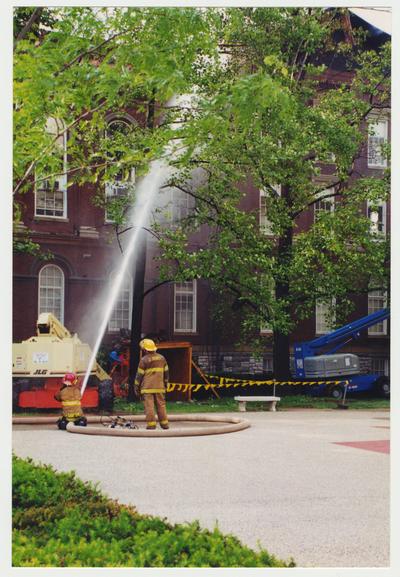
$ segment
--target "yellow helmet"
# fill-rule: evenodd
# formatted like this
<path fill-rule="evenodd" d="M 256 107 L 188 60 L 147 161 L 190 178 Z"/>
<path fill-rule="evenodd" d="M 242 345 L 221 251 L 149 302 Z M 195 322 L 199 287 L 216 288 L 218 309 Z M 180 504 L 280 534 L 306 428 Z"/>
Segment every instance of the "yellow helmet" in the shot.
<path fill-rule="evenodd" d="M 146 339 L 141 340 L 139 344 L 141 348 L 147 351 L 152 352 L 156 351 L 158 349 L 157 348 L 153 340 L 144 338 Z"/>

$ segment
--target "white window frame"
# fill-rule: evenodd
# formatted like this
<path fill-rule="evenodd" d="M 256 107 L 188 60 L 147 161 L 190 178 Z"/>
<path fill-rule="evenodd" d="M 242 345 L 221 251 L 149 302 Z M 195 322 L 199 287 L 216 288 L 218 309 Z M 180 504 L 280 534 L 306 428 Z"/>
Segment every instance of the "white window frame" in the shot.
<path fill-rule="evenodd" d="M 335 316 L 332 320 L 332 326 L 328 326 L 326 318 L 328 303 L 324 302 L 317 301 L 315 308 L 315 331 L 316 335 L 320 335 L 327 334 L 334 330 L 333 326 L 335 322 Z M 332 305 L 336 305 L 336 299 L 332 297 Z"/>
<path fill-rule="evenodd" d="M 268 219 L 266 205 L 265 201 L 267 194 L 265 189 L 261 188 L 259 191 L 259 228 L 262 233 L 267 236 L 273 236 L 272 227 L 272 222 Z M 271 186 L 280 197 L 281 195 L 281 185 L 280 184 L 276 185 Z"/>
<path fill-rule="evenodd" d="M 375 290 L 368 293 L 368 315 L 373 313 L 387 306 L 387 292 L 382 290 Z M 386 319 L 368 328 L 368 336 L 387 336 L 387 321 Z"/>
<path fill-rule="evenodd" d="M 172 191 L 172 203 L 171 218 L 172 224 L 177 224 L 187 217 L 191 212 L 194 207 L 194 199 L 188 194 L 178 189 L 174 188 Z"/>
<path fill-rule="evenodd" d="M 59 132 L 63 132 L 57 139 L 55 146 L 63 150 L 63 173 L 54 178 L 54 188 L 58 184 L 58 190 L 63 193 L 63 211 L 62 215 L 40 213 L 39 211 L 45 211 L 48 209 L 38 207 L 38 193 L 47 190 L 51 193 L 55 194 L 55 189 L 51 190 L 50 180 L 40 180 L 36 181 L 39 175 L 35 173 L 34 202 L 34 211 L 35 217 L 58 220 L 67 218 L 67 173 L 68 167 L 67 138 L 67 133 L 65 130 L 65 124 L 61 119 L 50 117 L 47 119 L 45 131 L 54 138 Z M 58 132 L 53 132 L 50 125 L 51 121 L 54 121 Z"/>
<path fill-rule="evenodd" d="M 387 115 L 371 114 L 368 119 L 368 131 L 367 154 L 367 164 L 368 168 L 377 169 L 385 169 L 387 166 L 387 159 L 383 157 L 381 153 L 377 152 L 377 147 L 378 147 L 387 143 L 388 139 L 389 120 Z M 379 131 L 379 127 L 382 127 L 382 135 L 376 136 L 373 132 Z M 374 160 L 370 160 L 370 152 L 373 152 L 373 158 L 379 158 L 378 163 Z M 376 143 L 371 139 L 377 139 Z"/>
<path fill-rule="evenodd" d="M 314 204 L 314 224 L 318 219 L 318 215 L 324 212 L 328 212 L 331 213 L 335 211 L 335 197 L 334 195 L 335 191 L 335 187 L 329 187 L 318 193 L 317 199 L 324 197 L 323 200 L 318 200 Z M 321 205 L 326 203 L 327 205 L 329 202 L 329 208 Z M 329 193 L 332 195 L 329 196 L 325 196 Z"/>
<path fill-rule="evenodd" d="M 175 283 L 174 286 L 174 329 L 174 333 L 178 333 L 183 334 L 183 333 L 192 334 L 197 332 L 197 280 L 187 281 L 183 283 Z M 190 328 L 178 328 L 177 323 L 177 297 L 180 295 L 192 295 L 192 324 Z M 182 285 L 188 285 L 190 284 L 192 285 L 192 289 L 182 288 Z"/>
<path fill-rule="evenodd" d="M 132 292 L 132 279 L 130 275 L 126 275 L 122 284 L 109 319 L 108 324 L 107 331 L 110 333 L 117 333 L 123 328 L 131 330 L 133 296 Z M 128 322 L 127 326 L 114 326 L 116 319 L 112 317 L 114 317 L 117 308 L 121 303 L 123 299 L 123 292 L 129 292 L 128 297 L 129 306 L 128 307 Z M 112 283 L 114 278 L 118 273 L 118 271 L 112 271 L 109 277 L 110 286 Z M 123 285 L 125 281 L 126 285 Z"/>
<path fill-rule="evenodd" d="M 371 373 L 379 374 L 383 376 L 389 376 L 389 359 L 387 358 L 371 358 Z"/>
<path fill-rule="evenodd" d="M 136 173 L 135 168 L 132 168 L 129 175 L 128 179 L 122 180 L 113 180 L 115 181 L 105 183 L 105 214 L 104 218 L 106 223 L 114 223 L 113 219 L 108 216 L 107 211 L 107 200 L 111 198 L 125 197 L 126 196 L 130 186 L 136 182 Z M 110 119 L 107 124 L 106 137 L 108 138 L 107 130 L 114 123 L 124 124 L 131 129 L 134 125 L 132 121 L 123 117 L 116 117 Z"/>
<path fill-rule="evenodd" d="M 159 204 L 153 213 L 154 218 L 157 223 L 161 225 L 166 225 L 175 226 L 177 225 L 190 214 L 195 206 L 194 198 L 180 190 L 174 187 L 169 187 L 160 191 L 159 200 Z"/>
<path fill-rule="evenodd" d="M 384 236 L 386 235 L 387 229 L 386 220 L 387 222 L 387 205 L 386 201 L 382 201 L 378 203 L 373 203 L 369 201 L 367 203 L 367 215 L 371 223 L 370 228 L 372 233 L 378 234 Z M 379 212 L 370 210 L 371 206 L 377 206 L 378 208 L 382 207 L 382 217 L 379 221 Z M 378 230 L 380 226 L 383 230 Z"/>
<path fill-rule="evenodd" d="M 63 325 L 64 321 L 65 295 L 65 276 L 63 270 L 56 264 L 51 263 L 43 266 L 40 270 L 38 276 L 38 313 L 40 314 L 46 312 L 54 314 Z M 41 290 L 50 288 L 55 289 L 59 287 L 50 286 L 48 285 L 42 286 L 42 280 L 43 270 L 51 268 L 57 269 L 60 273 L 61 280 L 60 293 L 60 315 L 53 310 L 48 307 L 45 309 L 41 307 Z"/>
<path fill-rule="evenodd" d="M 155 223 L 162 226 L 171 225 L 173 217 L 172 213 L 172 209 L 173 195 L 171 186 L 160 189 L 160 190 L 156 200 L 156 203 L 152 212 L 152 217 Z"/>

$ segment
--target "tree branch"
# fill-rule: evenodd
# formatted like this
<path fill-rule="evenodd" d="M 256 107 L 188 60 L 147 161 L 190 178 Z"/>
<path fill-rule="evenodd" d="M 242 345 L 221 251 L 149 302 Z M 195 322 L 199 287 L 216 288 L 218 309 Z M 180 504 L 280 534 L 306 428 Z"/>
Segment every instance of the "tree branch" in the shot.
<path fill-rule="evenodd" d="M 143 299 L 150 293 L 161 286 L 168 283 L 175 282 L 171 279 L 169 280 L 165 280 L 158 283 L 152 287 L 151 287 L 143 293 L 142 298 Z"/>
<path fill-rule="evenodd" d="M 54 77 L 56 77 L 73 66 L 75 63 L 79 63 L 87 56 L 94 53 L 110 42 L 126 33 L 126 31 L 116 33 L 103 41 L 99 44 L 87 50 L 82 52 L 69 62 L 63 65 L 59 71 L 55 72 Z"/>
<path fill-rule="evenodd" d="M 59 137 L 64 135 L 84 118 L 89 115 L 99 110 L 108 103 L 104 100 L 101 104 L 83 113 L 62 130 L 61 131 L 57 131 L 57 135 L 53 138 L 49 145 L 43 149 L 41 153 L 33 160 L 24 174 L 16 186 L 13 191 L 13 196 L 19 191 L 21 187 L 26 181 L 32 172 L 36 165 L 39 160 L 45 156 L 45 154 L 49 152 L 56 142 Z"/>
<path fill-rule="evenodd" d="M 318 196 L 319 193 L 324 191 L 325 189 L 326 191 L 326 187 L 312 193 L 315 195 L 317 195 L 312 201 L 305 205 L 305 208 L 309 208 L 318 202 L 323 200 L 341 195 L 341 192 L 336 191 L 332 193 L 328 193 L 325 195 Z M 304 209 L 304 207 L 301 211 L 297 211 L 295 214 L 297 217 Z"/>
<path fill-rule="evenodd" d="M 205 198 L 191 191 L 176 183 L 171 183 L 161 188 L 165 188 L 172 187 L 178 189 L 192 197 L 207 204 L 213 208 L 217 213 L 221 213 L 220 212 L 218 205 L 213 201 L 208 198 Z"/>
<path fill-rule="evenodd" d="M 40 17 L 44 9 L 42 8 L 35 8 L 28 21 L 22 29 L 14 40 L 13 49 L 15 51 L 17 44 L 27 36 L 35 23 Z"/>

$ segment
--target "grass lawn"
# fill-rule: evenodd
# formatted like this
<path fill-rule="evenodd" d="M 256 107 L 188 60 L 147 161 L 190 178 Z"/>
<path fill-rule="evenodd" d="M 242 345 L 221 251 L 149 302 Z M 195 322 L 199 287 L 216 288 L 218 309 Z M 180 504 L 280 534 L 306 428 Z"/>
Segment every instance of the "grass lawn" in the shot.
<path fill-rule="evenodd" d="M 168 402 L 168 412 L 172 414 L 177 413 L 195 413 L 204 412 L 208 413 L 219 412 L 233 412 L 238 411 L 238 403 L 232 398 L 224 398 L 218 399 L 214 397 L 204 400 L 193 400 L 189 402 Z M 277 410 L 294 409 L 298 408 L 337 409 L 337 402 L 329 398 L 315 398 L 303 395 L 291 396 L 281 397 L 281 401 L 277 405 Z M 350 409 L 390 409 L 390 399 L 375 399 L 351 398 L 345 400 Z M 134 413 L 143 413 L 143 402 L 128 403 L 123 399 L 116 399 L 114 405 L 114 412 Z M 264 403 L 252 403 L 247 405 L 247 411 L 258 411 L 265 409 Z"/>
<path fill-rule="evenodd" d="M 218 399 L 213 397 L 201 400 L 195 399 L 189 402 L 168 402 L 167 406 L 169 414 L 184 413 L 207 413 L 238 412 L 238 403 L 232 398 L 224 398 Z M 337 402 L 330 398 L 320 398 L 303 395 L 292 395 L 290 396 L 281 396 L 281 400 L 277 405 L 277 410 L 304 409 L 337 409 Z M 352 397 L 345 400 L 350 410 L 379 410 L 390 409 L 390 399 L 375 399 Z M 128 402 L 122 398 L 116 398 L 114 404 L 114 414 L 144 414 L 143 402 Z M 14 413 L 15 416 L 36 416 L 46 414 L 58 414 L 61 412 L 53 410 L 28 409 Z M 266 410 L 265 406 L 261 403 L 251 403 L 246 406 L 248 412 Z M 90 414 L 91 410 L 86 412 Z"/>

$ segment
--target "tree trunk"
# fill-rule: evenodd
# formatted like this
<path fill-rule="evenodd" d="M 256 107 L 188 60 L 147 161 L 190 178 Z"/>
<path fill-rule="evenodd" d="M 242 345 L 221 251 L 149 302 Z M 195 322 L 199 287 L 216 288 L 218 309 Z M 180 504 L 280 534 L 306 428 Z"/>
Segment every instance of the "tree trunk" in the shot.
<path fill-rule="evenodd" d="M 34 24 L 39 20 L 44 9 L 39 7 L 35 8 L 28 21 L 19 32 L 17 36 L 14 40 L 13 49 L 15 50 L 17 44 L 27 36 L 31 30 Z"/>
<path fill-rule="evenodd" d="M 280 381 L 290 380 L 290 356 L 289 335 L 281 333 L 280 331 L 275 330 L 273 334 L 273 362 L 274 378 Z M 277 261 L 280 270 L 289 270 L 289 266 L 293 241 L 293 228 L 291 227 L 284 231 L 279 239 L 277 249 Z M 288 301 L 290 287 L 287 278 L 281 278 L 275 281 L 275 297 L 277 301 L 285 300 Z M 282 185 L 281 195 L 286 201 L 290 208 L 290 191 L 288 187 Z M 291 311 L 287 310 L 288 317 Z"/>
<path fill-rule="evenodd" d="M 280 331 L 275 330 L 273 334 L 273 371 L 275 379 L 281 381 L 290 380 L 290 356 L 289 335 L 281 333 Z M 275 287 L 275 297 L 277 301 L 284 299 L 286 299 L 289 293 L 289 284 L 286 282 L 281 282 L 277 281 Z"/>
<path fill-rule="evenodd" d="M 143 229 L 139 234 L 138 245 L 138 249 L 133 290 L 132 314 L 131 329 L 130 356 L 128 387 L 128 401 L 134 400 L 134 381 L 139 362 L 140 354 L 140 350 L 139 343 L 141 339 L 144 290 L 144 283 L 146 263 L 146 233 Z M 148 105 L 146 124 L 147 129 L 153 129 L 155 124 L 155 91 L 153 91 L 152 97 Z"/>
<path fill-rule="evenodd" d="M 139 234 L 135 273 L 133 288 L 131 331 L 130 354 L 130 358 L 128 388 L 128 401 L 134 400 L 134 381 L 139 362 L 140 354 L 140 350 L 139 343 L 141 339 L 141 333 L 143 305 L 144 283 L 146 263 L 146 233 L 143 229 Z"/>
<path fill-rule="evenodd" d="M 274 374 L 274 378 L 279 381 L 286 381 L 291 379 L 290 371 L 290 357 L 289 336 L 281 333 L 275 330 L 274 335 L 273 360 Z"/>

